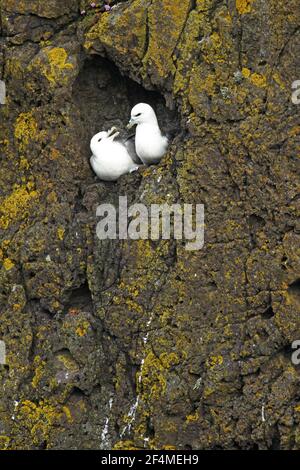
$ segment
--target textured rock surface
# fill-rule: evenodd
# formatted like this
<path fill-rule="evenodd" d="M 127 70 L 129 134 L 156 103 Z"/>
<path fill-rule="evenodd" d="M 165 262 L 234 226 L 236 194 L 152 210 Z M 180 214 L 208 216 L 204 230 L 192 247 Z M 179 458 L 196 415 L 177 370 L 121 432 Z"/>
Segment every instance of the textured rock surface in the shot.
<path fill-rule="evenodd" d="M 7 104 L 0 107 L 1 166 L 0 171 L 0 338 L 7 343 L 7 366 L 0 366 L 0 449 L 145 448 L 209 449 L 300 448 L 299 368 L 291 363 L 291 341 L 300 338 L 299 203 L 299 109 L 291 102 L 291 83 L 299 77 L 299 6 L 297 0 L 156 0 L 136 0 L 118 3 L 110 14 L 91 11 L 85 16 L 79 15 L 89 2 L 70 0 L 27 1 L 1 0 L 0 78 L 7 83 Z M 122 178 L 117 184 L 105 184 L 95 180 L 88 163 L 90 136 L 105 124 L 124 123 L 136 98 L 153 103 L 164 125 L 179 124 L 178 135 L 161 165 Z M 205 204 L 206 216 L 205 245 L 201 251 L 187 252 L 182 241 L 98 241 L 95 233 L 97 205 L 103 202 L 118 203 L 118 195 L 127 195 L 130 201 L 146 203 L 180 202 Z"/>

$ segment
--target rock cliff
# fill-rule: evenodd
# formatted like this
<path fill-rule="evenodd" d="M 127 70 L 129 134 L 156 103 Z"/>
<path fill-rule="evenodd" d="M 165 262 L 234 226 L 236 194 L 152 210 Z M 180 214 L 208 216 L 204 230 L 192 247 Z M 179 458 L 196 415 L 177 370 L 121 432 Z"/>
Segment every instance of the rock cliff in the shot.
<path fill-rule="evenodd" d="M 299 203 L 299 108 L 291 102 L 292 82 L 299 79 L 299 6 L 296 0 L 136 0 L 116 3 L 110 13 L 89 8 L 89 2 L 74 0 L 1 0 L 0 77 L 7 86 L 6 105 L 0 105 L 0 339 L 6 343 L 7 364 L 0 366 L 0 449 L 279 449 L 300 449 L 300 369 L 291 362 L 292 342 L 300 338 Z M 97 182 L 89 166 L 89 138 L 103 127 L 127 122 L 132 104 L 145 100 L 154 106 L 163 127 L 176 126 L 177 135 L 161 164 L 121 178 L 117 184 Z M 96 235 L 96 207 L 102 203 L 118 204 L 118 197 L 127 195 L 129 202 L 205 204 L 205 245 L 201 251 L 187 251 L 182 240 L 99 241 Z"/>

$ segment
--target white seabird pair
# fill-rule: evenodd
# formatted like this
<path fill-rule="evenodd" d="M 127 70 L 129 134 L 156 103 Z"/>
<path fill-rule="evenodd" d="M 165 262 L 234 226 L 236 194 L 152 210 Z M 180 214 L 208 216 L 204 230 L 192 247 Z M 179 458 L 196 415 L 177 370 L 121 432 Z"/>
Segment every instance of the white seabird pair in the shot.
<path fill-rule="evenodd" d="M 138 169 L 141 162 L 147 165 L 158 163 L 167 151 L 168 145 L 168 141 L 167 137 L 163 136 L 159 127 L 156 115 L 153 109 L 150 105 L 144 103 L 140 103 L 133 108 L 131 112 L 131 118 L 127 127 L 130 128 L 136 125 L 135 148 L 135 153 L 130 147 L 130 141 L 116 141 L 115 139 L 119 136 L 119 132 L 114 127 L 107 132 L 103 131 L 95 135 L 91 140 L 90 146 L 93 155 L 90 160 L 93 170 L 101 180 L 110 181 L 116 181 L 120 176 L 134 171 Z"/>

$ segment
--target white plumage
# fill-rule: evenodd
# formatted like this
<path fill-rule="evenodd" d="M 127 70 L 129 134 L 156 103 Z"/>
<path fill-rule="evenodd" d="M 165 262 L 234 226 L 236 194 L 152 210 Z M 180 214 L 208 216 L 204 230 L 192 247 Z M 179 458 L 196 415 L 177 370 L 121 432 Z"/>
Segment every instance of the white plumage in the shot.
<path fill-rule="evenodd" d="M 116 181 L 121 176 L 136 170 L 138 166 L 132 159 L 123 143 L 114 140 L 119 134 L 114 127 L 109 132 L 103 131 L 97 134 L 91 139 L 90 146 L 93 155 L 90 160 L 91 165 L 95 173 L 101 180 L 108 181 Z"/>
<path fill-rule="evenodd" d="M 153 109 L 150 105 L 143 103 L 139 103 L 131 110 L 131 118 L 127 128 L 137 125 L 136 131 L 135 142 L 136 152 L 138 156 L 144 164 L 154 164 L 159 162 L 166 153 L 169 143 L 168 138 L 162 135 L 157 119 L 156 115 Z"/>

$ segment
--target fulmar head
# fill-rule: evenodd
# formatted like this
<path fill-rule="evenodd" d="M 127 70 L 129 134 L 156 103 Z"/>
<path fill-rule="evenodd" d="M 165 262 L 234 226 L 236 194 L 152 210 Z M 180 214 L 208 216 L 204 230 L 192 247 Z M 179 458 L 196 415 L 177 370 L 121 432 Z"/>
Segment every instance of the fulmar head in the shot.
<path fill-rule="evenodd" d="M 104 131 L 102 131 L 98 133 L 92 138 L 97 142 L 101 142 L 102 140 L 107 138 L 108 136 L 108 132 Z"/>
<path fill-rule="evenodd" d="M 97 150 L 99 146 L 100 145 L 107 140 L 108 136 L 108 132 L 104 131 L 102 131 L 93 136 L 93 137 L 90 142 L 90 148 L 93 154 L 95 155 Z"/>
<path fill-rule="evenodd" d="M 131 112 L 131 118 L 129 123 L 127 127 L 129 128 L 129 129 L 135 125 L 143 124 L 146 123 L 157 124 L 157 120 L 156 115 L 152 107 L 149 105 L 145 103 L 140 103 L 135 106 L 134 107 Z"/>

